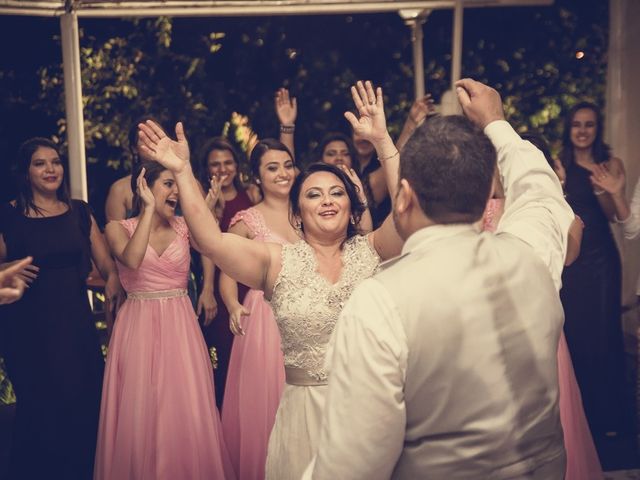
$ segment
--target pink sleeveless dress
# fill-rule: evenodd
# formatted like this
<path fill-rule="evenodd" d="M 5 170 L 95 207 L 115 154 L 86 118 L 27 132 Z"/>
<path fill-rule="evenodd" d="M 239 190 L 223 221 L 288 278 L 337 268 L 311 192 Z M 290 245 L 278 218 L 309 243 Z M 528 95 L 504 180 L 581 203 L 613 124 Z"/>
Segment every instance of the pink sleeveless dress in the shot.
<path fill-rule="evenodd" d="M 233 466 L 239 478 L 243 480 L 263 480 L 265 476 L 265 468 L 268 442 L 274 423 L 285 381 L 284 360 L 281 348 L 280 334 L 270 304 L 264 300 L 263 292 L 252 289 L 247 293 L 243 305 L 251 314 L 241 320 L 246 335 L 235 337 L 231 353 L 222 412 L 223 431 Z M 254 241 L 271 242 L 283 244 L 288 243 L 270 231 L 261 212 L 256 207 L 238 212 L 232 219 L 230 225 L 242 221 L 255 236 Z"/>
<path fill-rule="evenodd" d="M 122 480 L 231 479 L 235 477 L 223 439 L 219 416 L 215 404 L 212 369 L 207 349 L 186 291 L 190 259 L 187 227 L 182 217 L 175 217 L 171 223 L 177 234 L 174 240 L 160 256 L 149 244 L 142 263 L 136 271 L 117 262 L 120 279 L 129 296 L 118 313 L 110 343 L 104 380 L 94 478 L 98 480 Z M 120 222 L 131 236 L 138 223 L 137 217 Z"/>
<path fill-rule="evenodd" d="M 599 459 L 584 412 L 580 390 L 575 375 L 564 332 L 561 332 L 557 353 L 559 388 L 559 403 L 561 423 L 563 428 L 565 446 L 567 461 L 565 480 L 600 480 L 604 478 Z M 489 199 L 483 219 L 483 230 L 494 232 L 497 227 L 504 208 L 504 199 Z"/>

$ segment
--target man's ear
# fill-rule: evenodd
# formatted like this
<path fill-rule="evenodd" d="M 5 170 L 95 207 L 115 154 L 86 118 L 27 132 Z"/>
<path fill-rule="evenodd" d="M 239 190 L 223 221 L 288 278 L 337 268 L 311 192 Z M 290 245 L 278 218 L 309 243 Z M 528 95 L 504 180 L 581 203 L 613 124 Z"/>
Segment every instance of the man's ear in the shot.
<path fill-rule="evenodd" d="M 415 198 L 414 191 L 409 183 L 406 179 L 401 179 L 399 185 L 398 191 L 396 197 L 396 203 L 395 208 L 396 212 L 400 214 L 404 213 L 411 207 L 413 203 Z"/>

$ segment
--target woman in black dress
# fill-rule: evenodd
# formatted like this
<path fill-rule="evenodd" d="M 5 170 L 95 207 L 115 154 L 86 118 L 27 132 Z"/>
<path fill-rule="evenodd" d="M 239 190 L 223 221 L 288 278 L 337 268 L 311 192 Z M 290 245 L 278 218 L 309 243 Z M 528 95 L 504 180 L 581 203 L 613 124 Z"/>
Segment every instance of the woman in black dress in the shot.
<path fill-rule="evenodd" d="M 3 207 L 0 216 L 0 261 L 10 261 L 29 255 L 39 269 L 21 300 L 3 308 L 3 321 L 0 327 L 6 366 L 17 395 L 16 418 L 9 479 L 49 478 L 88 479 L 92 477 L 103 370 L 103 361 L 88 299 L 85 281 L 90 271 L 92 257 L 106 282 L 106 296 L 114 306 L 122 292 L 113 261 L 87 204 L 78 200 L 70 200 L 64 177 L 64 169 L 55 143 L 43 138 L 34 138 L 24 143 L 19 150 L 18 180 L 18 195 L 16 201 Z"/>
<path fill-rule="evenodd" d="M 577 379 L 581 390 L 585 412 L 595 439 L 608 432 L 621 432 L 633 425 L 629 400 L 624 393 L 624 356 L 621 317 L 621 266 L 619 254 L 610 227 L 609 222 L 628 216 L 624 191 L 625 173 L 621 160 L 611 156 L 609 148 L 602 140 L 603 124 L 596 105 L 581 102 L 571 110 L 566 119 L 561 160 L 566 173 L 565 188 L 567 201 L 585 224 L 579 258 L 564 270 L 561 297 L 565 312 L 565 332 Z"/>

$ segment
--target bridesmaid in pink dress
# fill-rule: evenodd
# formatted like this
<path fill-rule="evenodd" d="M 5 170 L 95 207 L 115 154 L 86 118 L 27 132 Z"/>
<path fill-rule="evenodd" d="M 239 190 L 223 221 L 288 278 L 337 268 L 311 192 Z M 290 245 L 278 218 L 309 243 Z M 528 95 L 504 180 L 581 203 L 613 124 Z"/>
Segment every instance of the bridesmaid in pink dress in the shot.
<path fill-rule="evenodd" d="M 106 233 L 112 252 L 116 258 L 121 281 L 129 296 L 119 312 L 110 343 L 104 380 L 94 478 L 98 480 L 120 480 L 231 479 L 235 477 L 223 439 L 218 411 L 215 406 L 212 370 L 207 350 L 193 309 L 186 292 L 189 267 L 189 233 L 183 218 L 174 216 L 178 193 L 172 173 L 155 163 L 142 164 L 133 176 L 137 217 L 107 224 Z"/>
<path fill-rule="evenodd" d="M 577 383 L 564 333 L 563 331 L 560 337 L 557 354 L 559 386 L 559 403 L 561 423 L 563 428 L 565 446 L 567 461 L 565 480 L 600 480 L 604 478 L 599 459 L 584 412 L 579 387 Z M 488 201 L 483 220 L 483 230 L 494 232 L 497 228 L 504 209 L 504 198 L 493 198 Z M 572 243 L 576 230 L 580 230 L 577 235 L 581 234 L 581 222 L 578 217 L 571 226 L 569 247 L 567 253 L 567 264 L 574 260 L 578 253 Z M 579 250 L 579 238 L 577 244 Z"/>
<path fill-rule="evenodd" d="M 264 480 L 268 441 L 273 426 L 285 380 L 284 364 L 279 331 L 271 308 L 262 291 L 252 289 L 247 294 L 243 304 L 239 303 L 236 281 L 221 273 L 220 291 L 229 313 L 230 327 L 235 336 L 229 363 L 222 413 L 223 431 L 233 466 L 239 478 L 246 480 Z M 252 173 L 263 193 L 263 201 L 254 207 L 238 212 L 231 221 L 230 232 L 258 241 L 285 244 L 297 241 L 299 237 L 289 221 L 289 194 L 295 175 L 294 163 L 290 152 L 280 141 L 265 138 L 252 151 L 250 162 Z"/>

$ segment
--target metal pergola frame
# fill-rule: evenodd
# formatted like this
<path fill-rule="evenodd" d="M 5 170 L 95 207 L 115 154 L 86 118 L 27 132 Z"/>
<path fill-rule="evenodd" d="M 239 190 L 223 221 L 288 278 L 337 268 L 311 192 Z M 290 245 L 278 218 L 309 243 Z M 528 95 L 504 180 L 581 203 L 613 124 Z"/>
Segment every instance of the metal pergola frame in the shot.
<path fill-rule="evenodd" d="M 553 0 L 229 0 L 55 0 L 0 0 L 0 15 L 50 16 L 60 18 L 69 158 L 69 173 L 71 192 L 73 198 L 88 199 L 82 98 L 78 18 L 150 17 L 161 16 L 184 17 L 213 16 L 239 16 L 312 15 L 398 12 L 411 30 L 413 51 L 414 77 L 414 93 L 416 98 L 423 96 L 425 91 L 423 59 L 423 33 L 422 26 L 433 9 L 454 9 L 452 63 L 452 84 L 460 78 L 462 58 L 463 8 L 548 5 L 552 4 Z"/>

